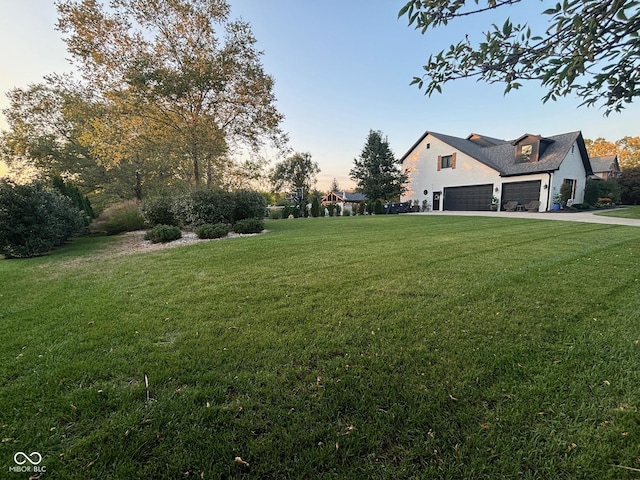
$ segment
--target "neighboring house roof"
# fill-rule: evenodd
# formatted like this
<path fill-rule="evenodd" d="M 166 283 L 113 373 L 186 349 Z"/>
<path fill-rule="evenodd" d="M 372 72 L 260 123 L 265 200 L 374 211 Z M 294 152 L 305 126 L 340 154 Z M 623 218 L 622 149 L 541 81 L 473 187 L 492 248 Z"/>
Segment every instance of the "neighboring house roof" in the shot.
<path fill-rule="evenodd" d="M 535 136 L 526 134 L 513 141 L 501 140 L 476 134 L 469 135 L 466 139 L 428 131 L 418 140 L 400 160 L 401 164 L 419 144 L 429 135 L 433 136 L 457 150 L 466 154 L 499 172 L 500 176 L 509 176 L 522 175 L 554 171 L 558 169 L 573 145 L 577 143 L 587 175 L 593 174 L 581 132 L 574 132 L 548 137 Z M 540 153 L 538 161 L 532 162 L 517 162 L 514 149 L 516 144 L 523 139 L 531 136 L 538 137 L 545 147 Z"/>
<path fill-rule="evenodd" d="M 342 202 L 362 202 L 366 200 L 364 194 L 356 192 L 348 191 L 332 191 L 324 196 L 320 201 L 326 201 L 332 194 L 336 200 L 333 201 Z"/>
<path fill-rule="evenodd" d="M 592 157 L 590 160 L 591 166 L 594 174 L 603 173 L 615 173 L 619 172 L 619 169 L 617 155 L 613 154 L 614 155 L 609 155 L 596 157 Z"/>

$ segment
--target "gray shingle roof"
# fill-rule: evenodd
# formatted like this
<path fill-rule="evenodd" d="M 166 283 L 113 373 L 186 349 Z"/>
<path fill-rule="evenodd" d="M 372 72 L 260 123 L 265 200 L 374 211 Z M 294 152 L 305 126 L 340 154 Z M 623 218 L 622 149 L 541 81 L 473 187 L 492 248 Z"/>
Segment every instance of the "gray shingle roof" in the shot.
<path fill-rule="evenodd" d="M 542 140 L 548 145 L 540 156 L 538 161 L 521 163 L 516 162 L 515 149 L 513 141 L 501 140 L 489 137 L 473 134 L 465 139 L 448 135 L 432 132 L 426 132 L 401 159 L 401 163 L 427 135 L 431 135 L 449 145 L 499 172 L 501 176 L 508 176 L 532 174 L 557 170 L 573 145 L 577 142 L 587 174 L 592 174 L 591 168 L 581 132 L 578 131 L 549 137 L 543 137 Z M 486 141 L 478 141 L 477 137 L 480 137 Z M 476 137 L 474 142 L 471 137 Z"/>
<path fill-rule="evenodd" d="M 593 172 L 596 173 L 609 172 L 613 163 L 614 167 L 614 170 L 617 170 L 617 155 L 609 155 L 596 157 L 592 157 L 590 160 Z"/>

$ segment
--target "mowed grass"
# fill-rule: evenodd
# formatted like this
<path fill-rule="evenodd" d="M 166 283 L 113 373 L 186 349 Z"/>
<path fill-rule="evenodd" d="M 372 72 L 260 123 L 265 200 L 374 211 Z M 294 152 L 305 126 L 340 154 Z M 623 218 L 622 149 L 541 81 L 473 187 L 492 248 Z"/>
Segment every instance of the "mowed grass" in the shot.
<path fill-rule="evenodd" d="M 628 206 L 621 208 L 617 208 L 613 210 L 596 213 L 599 215 L 636 219 L 640 219 L 640 206 Z"/>
<path fill-rule="evenodd" d="M 15 452 L 41 452 L 48 479 L 177 478 L 430 478 L 637 479 L 640 462 L 640 228 L 521 219 L 403 215 L 268 221 L 269 234 L 204 243 L 141 254 L 110 256 L 119 238 L 85 238 L 45 258 L 0 261 L 0 376 L 1 478 L 20 478 L 9 471 Z M 143 381 L 148 374 L 150 402 Z"/>

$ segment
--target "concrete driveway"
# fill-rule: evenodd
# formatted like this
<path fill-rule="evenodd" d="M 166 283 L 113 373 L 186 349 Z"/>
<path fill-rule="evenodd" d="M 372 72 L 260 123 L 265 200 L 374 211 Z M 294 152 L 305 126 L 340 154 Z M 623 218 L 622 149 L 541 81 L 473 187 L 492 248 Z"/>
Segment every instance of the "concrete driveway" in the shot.
<path fill-rule="evenodd" d="M 597 215 L 595 211 L 579 212 L 543 212 L 539 213 L 521 212 L 505 212 L 479 211 L 475 212 L 467 211 L 463 212 L 449 211 L 443 212 L 422 212 L 419 214 L 430 215 L 448 215 L 479 216 L 508 218 L 518 218 L 537 219 L 580 222 L 632 226 L 640 227 L 640 219 L 631 219 L 616 217 Z"/>

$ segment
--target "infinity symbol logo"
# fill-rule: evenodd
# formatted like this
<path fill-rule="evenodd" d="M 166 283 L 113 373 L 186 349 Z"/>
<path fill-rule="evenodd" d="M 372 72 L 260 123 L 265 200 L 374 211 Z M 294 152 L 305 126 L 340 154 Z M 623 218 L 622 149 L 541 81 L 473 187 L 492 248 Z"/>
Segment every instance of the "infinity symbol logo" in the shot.
<path fill-rule="evenodd" d="M 27 461 L 33 465 L 37 465 L 41 463 L 42 459 L 41 454 L 37 452 L 33 452 L 29 455 L 23 452 L 17 452 L 14 456 L 14 462 L 18 465 L 24 465 Z M 18 459 L 21 458 L 21 461 Z"/>

